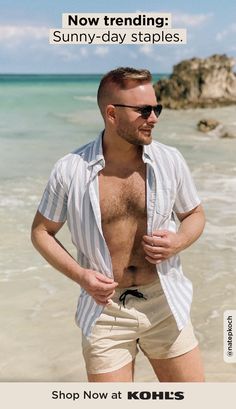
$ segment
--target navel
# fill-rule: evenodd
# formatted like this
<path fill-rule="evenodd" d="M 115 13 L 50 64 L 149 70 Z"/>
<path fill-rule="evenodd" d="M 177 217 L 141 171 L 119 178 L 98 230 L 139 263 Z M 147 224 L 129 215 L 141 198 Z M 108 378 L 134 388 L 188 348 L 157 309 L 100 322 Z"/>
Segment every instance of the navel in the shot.
<path fill-rule="evenodd" d="M 132 273 L 136 272 L 137 271 L 137 267 L 133 265 L 129 265 L 127 268 L 128 271 Z"/>

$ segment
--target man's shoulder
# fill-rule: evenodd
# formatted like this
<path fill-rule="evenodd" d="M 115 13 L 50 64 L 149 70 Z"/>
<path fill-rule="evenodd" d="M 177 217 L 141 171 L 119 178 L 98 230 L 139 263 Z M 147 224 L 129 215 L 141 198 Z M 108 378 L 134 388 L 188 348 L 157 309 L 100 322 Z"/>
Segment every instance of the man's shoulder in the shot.
<path fill-rule="evenodd" d="M 73 151 L 67 154 L 60 158 L 57 162 L 60 165 L 69 166 L 78 163 L 82 161 L 86 162 L 90 161 L 92 157 L 95 140 L 93 140 L 77 148 Z"/>
<path fill-rule="evenodd" d="M 167 145 L 155 140 L 154 139 L 150 145 L 150 147 L 151 153 L 155 156 L 166 156 L 171 157 L 174 159 L 180 154 L 179 150 L 173 146 Z"/>
<path fill-rule="evenodd" d="M 184 164 L 185 164 L 185 160 L 181 152 L 175 147 L 164 144 L 158 141 L 153 140 L 150 145 L 150 149 L 148 152 L 154 164 L 160 169 L 165 172 L 169 174 L 175 175 L 182 169 Z"/>
<path fill-rule="evenodd" d="M 96 144 L 96 139 L 93 139 L 93 140 L 81 146 L 72 152 L 71 153 L 70 155 L 74 156 L 78 158 L 82 158 L 86 160 L 86 158 L 90 159 L 94 146 L 95 142 Z"/>
<path fill-rule="evenodd" d="M 54 165 L 52 173 L 54 176 L 58 178 L 69 186 L 71 182 L 74 178 L 81 177 L 81 180 L 85 180 L 85 175 L 88 169 L 89 163 L 93 158 L 94 144 L 96 140 L 93 140 L 88 143 L 83 145 L 75 150 L 65 155 L 58 160 Z"/>

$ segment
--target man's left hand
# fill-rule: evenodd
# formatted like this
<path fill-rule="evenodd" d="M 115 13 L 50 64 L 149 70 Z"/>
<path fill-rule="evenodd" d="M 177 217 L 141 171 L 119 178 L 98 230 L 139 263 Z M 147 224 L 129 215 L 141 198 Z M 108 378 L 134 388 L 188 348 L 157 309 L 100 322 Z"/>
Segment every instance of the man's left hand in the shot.
<path fill-rule="evenodd" d="M 146 254 L 146 260 L 153 264 L 158 264 L 164 261 L 181 251 L 181 235 L 167 230 L 158 230 L 153 232 L 153 235 L 151 236 L 144 235 L 142 243 L 144 250 Z"/>

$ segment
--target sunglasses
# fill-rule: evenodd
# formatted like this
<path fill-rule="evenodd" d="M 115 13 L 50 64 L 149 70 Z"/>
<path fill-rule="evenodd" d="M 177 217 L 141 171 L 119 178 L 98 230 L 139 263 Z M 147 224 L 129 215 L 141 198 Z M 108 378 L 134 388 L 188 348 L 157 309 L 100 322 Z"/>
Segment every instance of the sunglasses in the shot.
<path fill-rule="evenodd" d="M 133 106 L 121 104 L 112 104 L 113 106 L 118 107 L 123 107 L 132 108 L 136 110 L 140 114 L 143 119 L 147 119 L 151 114 L 151 113 L 153 110 L 157 118 L 161 113 L 162 109 L 162 105 L 160 104 L 159 104 L 155 106 L 148 105 L 138 106 Z"/>

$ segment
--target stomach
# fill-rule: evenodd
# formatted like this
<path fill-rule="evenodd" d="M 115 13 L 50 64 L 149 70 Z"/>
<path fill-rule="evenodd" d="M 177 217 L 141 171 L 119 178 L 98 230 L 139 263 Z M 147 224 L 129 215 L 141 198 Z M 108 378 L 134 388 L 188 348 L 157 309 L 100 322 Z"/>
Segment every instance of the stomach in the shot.
<path fill-rule="evenodd" d="M 155 265 L 148 262 L 145 258 L 146 253 L 144 252 L 142 244 L 142 239 L 146 232 L 146 217 L 138 221 L 132 217 L 133 218 L 125 218 L 113 223 L 103 224 L 103 233 L 111 256 L 114 280 L 119 283 L 119 287 L 124 288 L 133 286 L 149 284 L 155 280 L 157 273 Z"/>

